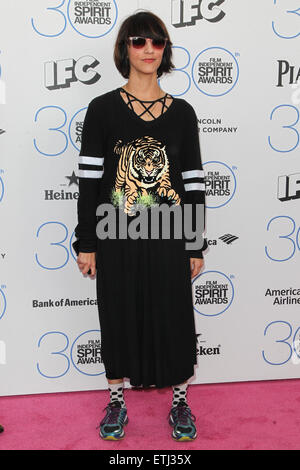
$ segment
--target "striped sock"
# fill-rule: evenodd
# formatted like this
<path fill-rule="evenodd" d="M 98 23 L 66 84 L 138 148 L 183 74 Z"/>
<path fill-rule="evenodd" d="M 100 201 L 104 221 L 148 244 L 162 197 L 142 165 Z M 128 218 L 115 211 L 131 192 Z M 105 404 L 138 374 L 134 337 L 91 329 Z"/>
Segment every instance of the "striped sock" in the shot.
<path fill-rule="evenodd" d="M 187 382 L 180 385 L 174 386 L 172 386 L 173 392 L 173 396 L 172 407 L 174 407 L 178 405 L 181 402 L 186 403 L 184 404 L 188 405 L 186 397 L 187 390 L 188 384 Z"/>
<path fill-rule="evenodd" d="M 120 383 L 111 384 L 111 383 L 108 384 L 108 388 L 110 393 L 110 402 L 118 401 L 120 402 L 122 407 L 126 407 L 124 398 L 123 393 L 124 382 L 120 382 Z"/>

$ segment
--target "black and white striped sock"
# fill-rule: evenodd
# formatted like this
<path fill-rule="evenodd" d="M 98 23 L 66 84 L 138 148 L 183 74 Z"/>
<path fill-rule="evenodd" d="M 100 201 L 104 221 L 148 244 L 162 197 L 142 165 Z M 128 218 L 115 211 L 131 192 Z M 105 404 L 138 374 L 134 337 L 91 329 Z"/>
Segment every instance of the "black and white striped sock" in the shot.
<path fill-rule="evenodd" d="M 178 403 L 182 402 L 188 405 L 186 396 L 188 384 L 187 382 L 180 385 L 174 386 L 172 386 L 173 392 L 173 396 L 172 407 L 174 407 L 178 405 Z"/>
<path fill-rule="evenodd" d="M 120 383 L 111 384 L 111 383 L 108 384 L 108 388 L 110 393 L 110 402 L 117 401 L 119 401 L 120 402 L 122 407 L 126 407 L 124 398 L 123 393 L 124 382 L 120 382 Z"/>

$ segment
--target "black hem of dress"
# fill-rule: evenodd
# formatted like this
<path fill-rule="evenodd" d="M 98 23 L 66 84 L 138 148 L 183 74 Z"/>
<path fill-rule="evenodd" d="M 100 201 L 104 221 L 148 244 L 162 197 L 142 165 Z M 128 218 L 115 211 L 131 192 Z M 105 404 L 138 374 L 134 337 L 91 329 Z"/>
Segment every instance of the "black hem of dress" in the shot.
<path fill-rule="evenodd" d="M 184 378 L 176 378 L 176 380 L 169 380 L 168 383 L 148 384 L 142 384 L 137 382 L 133 379 L 131 380 L 129 376 L 125 375 L 123 375 L 123 379 L 128 379 L 130 384 L 132 388 L 140 389 L 141 390 L 150 389 L 154 389 L 154 388 L 158 389 L 175 386 L 181 384 L 186 381 L 188 380 L 195 375 L 194 366 L 192 368 L 193 370 L 194 371 L 184 375 Z M 109 380 L 116 380 L 121 377 L 112 378 L 105 376 Z M 194 363 L 195 366 L 198 363 Z M 120 376 L 122 375 L 121 373 Z"/>

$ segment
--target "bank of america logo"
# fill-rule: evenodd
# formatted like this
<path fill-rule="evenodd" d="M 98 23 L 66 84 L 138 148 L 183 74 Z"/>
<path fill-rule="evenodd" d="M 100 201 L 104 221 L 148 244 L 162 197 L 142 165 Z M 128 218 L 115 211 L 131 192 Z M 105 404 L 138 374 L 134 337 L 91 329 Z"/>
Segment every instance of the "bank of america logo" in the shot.
<path fill-rule="evenodd" d="M 0 135 L 6 132 L 5 131 L 5 130 L 0 128 Z"/>
<path fill-rule="evenodd" d="M 218 238 L 221 239 L 224 243 L 228 244 L 232 244 L 231 243 L 239 238 L 239 237 L 236 236 L 231 234 L 226 234 Z"/>

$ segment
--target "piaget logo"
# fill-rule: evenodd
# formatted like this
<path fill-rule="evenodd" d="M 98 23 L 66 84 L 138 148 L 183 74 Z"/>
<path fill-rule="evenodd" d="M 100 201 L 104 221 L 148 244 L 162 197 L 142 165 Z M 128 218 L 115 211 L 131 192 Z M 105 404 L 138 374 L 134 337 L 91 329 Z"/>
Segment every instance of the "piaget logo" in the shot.
<path fill-rule="evenodd" d="M 290 63 L 288 60 L 278 60 L 277 62 L 278 70 L 278 74 L 277 87 L 282 87 L 285 85 L 297 84 L 299 80 L 300 74 L 300 69 L 299 64 Z"/>

